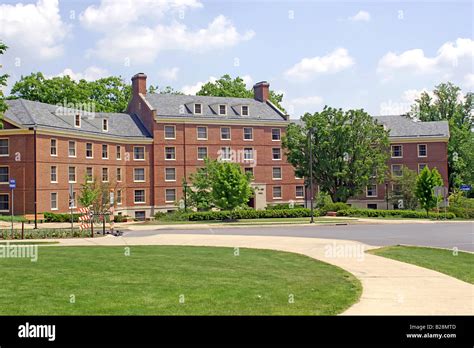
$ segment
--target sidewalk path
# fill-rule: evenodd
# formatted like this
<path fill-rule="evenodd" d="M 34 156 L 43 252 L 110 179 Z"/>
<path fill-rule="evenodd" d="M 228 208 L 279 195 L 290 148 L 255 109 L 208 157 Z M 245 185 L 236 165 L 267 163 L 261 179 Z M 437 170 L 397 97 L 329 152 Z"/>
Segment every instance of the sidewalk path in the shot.
<path fill-rule="evenodd" d="M 278 250 L 298 253 L 306 255 L 340 267 L 355 275 L 362 283 L 363 291 L 360 301 L 347 310 L 344 314 L 349 315 L 474 315 L 474 286 L 449 276 L 428 269 L 366 253 L 360 254 L 361 249 L 366 250 L 376 247 L 353 241 L 309 238 L 227 235 L 214 235 L 180 234 L 178 235 L 154 235 L 142 237 L 118 237 L 108 236 L 103 238 L 89 239 L 68 239 L 60 240 L 60 245 L 105 245 L 114 246 L 129 245 L 183 245 L 208 246 L 241 247 Z M 336 251 L 333 255 L 328 254 L 327 250 Z"/>

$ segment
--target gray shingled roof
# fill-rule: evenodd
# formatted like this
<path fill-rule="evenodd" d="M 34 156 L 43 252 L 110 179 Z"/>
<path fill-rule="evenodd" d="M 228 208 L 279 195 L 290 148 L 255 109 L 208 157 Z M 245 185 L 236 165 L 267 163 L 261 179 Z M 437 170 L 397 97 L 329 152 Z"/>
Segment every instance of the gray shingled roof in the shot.
<path fill-rule="evenodd" d="M 146 100 L 156 112 L 158 117 L 188 117 L 208 119 L 255 120 L 285 121 L 285 114 L 268 103 L 264 103 L 254 99 L 250 98 L 216 97 L 206 96 L 178 95 L 164 94 L 152 94 L 145 94 Z M 194 102 L 202 104 L 202 115 L 193 115 Z M 218 115 L 218 104 L 227 104 L 227 115 Z M 247 105 L 249 108 L 249 116 L 243 116 L 240 114 L 242 105 Z"/>
<path fill-rule="evenodd" d="M 428 137 L 443 136 L 449 137 L 449 125 L 447 121 L 418 122 L 411 119 L 405 116 L 399 115 L 393 116 L 373 116 L 380 123 L 386 126 L 390 131 L 390 137 Z"/>
<path fill-rule="evenodd" d="M 72 131 L 71 132 L 94 134 L 104 136 L 136 138 L 152 137 L 137 116 L 123 113 L 104 113 L 102 112 L 94 113 L 92 117 L 84 113 L 81 118 L 81 128 L 74 127 L 74 117 L 77 111 L 69 108 L 58 108 L 58 106 L 54 105 L 22 99 L 7 100 L 8 108 L 4 116 L 6 121 L 10 120 L 25 127 L 33 126 L 35 125 L 41 128 Z M 102 121 L 104 118 L 108 119 L 108 132 L 102 131 Z"/>

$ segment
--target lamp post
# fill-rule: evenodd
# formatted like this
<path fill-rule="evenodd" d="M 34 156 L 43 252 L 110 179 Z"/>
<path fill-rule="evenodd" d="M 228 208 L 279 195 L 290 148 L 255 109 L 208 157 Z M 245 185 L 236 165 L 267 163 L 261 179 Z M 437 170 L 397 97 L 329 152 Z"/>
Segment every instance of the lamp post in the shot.
<path fill-rule="evenodd" d="M 310 180 L 309 184 L 310 188 L 310 206 L 311 212 L 310 223 L 314 223 L 314 202 L 313 204 L 314 198 L 313 177 L 313 170 L 312 165 L 313 165 L 312 144 L 312 136 L 316 129 L 317 128 L 313 127 L 308 130 L 308 138 L 309 160 L 309 174 Z"/>

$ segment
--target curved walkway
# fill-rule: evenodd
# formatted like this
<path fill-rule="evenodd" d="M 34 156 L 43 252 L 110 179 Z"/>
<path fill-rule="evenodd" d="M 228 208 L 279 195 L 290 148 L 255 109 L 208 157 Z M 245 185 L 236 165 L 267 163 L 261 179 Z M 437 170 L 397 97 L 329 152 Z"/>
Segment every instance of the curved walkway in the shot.
<path fill-rule="evenodd" d="M 343 314 L 352 315 L 474 315 L 474 286 L 449 276 L 431 270 L 363 252 L 376 247 L 353 241 L 309 238 L 254 236 L 181 234 L 179 235 L 155 235 L 143 237 L 116 237 L 110 236 L 91 239 L 70 239 L 60 240 L 60 245 L 107 245 L 111 246 L 156 245 L 182 245 L 205 246 L 241 247 L 278 250 L 299 253 L 340 267 L 355 275 L 362 282 L 363 290 L 360 301 L 352 306 Z"/>

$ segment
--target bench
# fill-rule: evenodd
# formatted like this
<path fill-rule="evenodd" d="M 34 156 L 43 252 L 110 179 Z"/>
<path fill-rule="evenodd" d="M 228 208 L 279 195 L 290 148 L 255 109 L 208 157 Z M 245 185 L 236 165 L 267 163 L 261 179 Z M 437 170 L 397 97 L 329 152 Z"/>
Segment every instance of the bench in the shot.
<path fill-rule="evenodd" d="M 35 220 L 35 215 L 33 214 L 27 214 L 23 216 L 28 222 L 29 224 L 30 222 Z M 45 219 L 44 214 L 37 214 L 37 221 L 43 222 Z"/>

